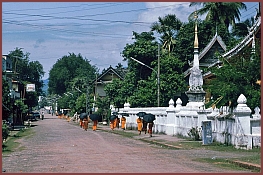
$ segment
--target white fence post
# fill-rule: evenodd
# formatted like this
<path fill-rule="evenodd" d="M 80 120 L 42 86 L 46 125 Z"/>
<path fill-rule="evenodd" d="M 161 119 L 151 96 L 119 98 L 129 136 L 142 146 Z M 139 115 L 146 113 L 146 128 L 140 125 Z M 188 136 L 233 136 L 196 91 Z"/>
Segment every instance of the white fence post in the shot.
<path fill-rule="evenodd" d="M 236 120 L 237 132 L 237 140 L 236 145 L 237 147 L 242 146 L 240 147 L 247 145 L 247 149 L 251 149 L 252 147 L 252 140 L 249 136 L 251 135 L 250 130 L 250 118 L 251 110 L 246 104 L 247 100 L 245 96 L 242 93 L 238 98 L 237 100 L 238 104 L 236 108 L 235 108 L 233 112 L 235 116 Z"/>
<path fill-rule="evenodd" d="M 169 135 L 174 135 L 175 133 L 175 126 L 176 120 L 175 122 L 176 117 L 175 114 L 174 101 L 171 99 L 169 102 L 169 106 L 166 110 L 167 114 L 166 129 L 166 134 Z"/>

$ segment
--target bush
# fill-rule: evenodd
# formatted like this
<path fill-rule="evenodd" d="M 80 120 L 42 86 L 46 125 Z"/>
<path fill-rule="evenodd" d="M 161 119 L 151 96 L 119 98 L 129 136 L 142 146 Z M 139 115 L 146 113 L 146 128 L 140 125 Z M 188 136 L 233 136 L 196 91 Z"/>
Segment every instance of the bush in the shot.
<path fill-rule="evenodd" d="M 189 132 L 187 133 L 189 136 L 191 138 L 196 141 L 200 141 L 201 139 L 200 132 L 196 126 L 196 128 L 192 127 L 194 128 L 191 128 Z"/>
<path fill-rule="evenodd" d="M 9 132 L 9 128 L 7 124 L 5 123 L 3 123 L 2 126 L 2 142 L 8 138 Z"/>

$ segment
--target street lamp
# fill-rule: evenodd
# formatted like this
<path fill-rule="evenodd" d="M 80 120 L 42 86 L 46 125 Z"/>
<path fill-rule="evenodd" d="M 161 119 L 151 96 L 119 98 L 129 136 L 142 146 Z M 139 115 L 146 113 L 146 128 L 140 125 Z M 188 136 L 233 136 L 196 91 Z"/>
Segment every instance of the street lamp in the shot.
<path fill-rule="evenodd" d="M 156 73 L 157 77 L 157 105 L 159 108 L 160 102 L 160 96 L 159 98 L 160 94 L 160 80 L 159 75 L 160 77 L 159 64 L 159 55 L 158 57 L 158 72 L 152 68 L 145 64 L 139 61 L 132 57 L 130 57 L 131 59 L 137 62 L 142 65 L 147 67 Z"/>

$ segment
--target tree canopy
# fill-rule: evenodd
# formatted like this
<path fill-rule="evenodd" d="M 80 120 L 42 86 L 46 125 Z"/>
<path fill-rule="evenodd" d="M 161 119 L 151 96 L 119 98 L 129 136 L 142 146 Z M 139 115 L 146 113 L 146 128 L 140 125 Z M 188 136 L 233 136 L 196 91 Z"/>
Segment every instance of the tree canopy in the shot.
<path fill-rule="evenodd" d="M 27 83 L 28 84 L 35 84 L 35 87 L 36 91 L 34 92 L 28 92 L 24 94 L 24 92 L 22 98 L 24 98 L 25 102 L 26 105 L 30 107 L 34 107 L 38 105 L 38 96 L 43 95 L 42 86 L 43 88 L 43 83 L 42 78 L 44 75 L 43 67 L 40 63 L 39 61 L 30 61 L 30 53 L 23 53 L 22 49 L 17 47 L 14 51 L 10 51 L 8 55 L 12 60 L 14 71 L 17 75 L 16 77 L 12 77 L 18 80 L 25 89 Z"/>
<path fill-rule="evenodd" d="M 211 21 L 215 21 L 217 25 L 218 24 L 223 23 L 226 27 L 227 30 L 230 25 L 234 26 L 236 22 L 236 20 L 240 21 L 240 17 L 241 15 L 240 10 L 247 9 L 245 4 L 242 2 L 193 2 L 189 4 L 191 5 L 189 6 L 199 5 L 203 5 L 203 8 L 200 9 L 196 11 L 197 15 L 201 15 L 206 14 L 206 16 L 205 20 Z M 189 15 L 189 18 L 192 18 L 195 14 L 195 12 L 194 12 Z"/>
<path fill-rule="evenodd" d="M 87 84 L 95 79 L 96 69 L 94 66 L 92 66 L 88 60 L 83 58 L 80 54 L 76 55 L 70 52 L 68 56 L 64 56 L 61 58 L 57 60 L 57 61 L 52 67 L 49 73 L 49 81 L 48 86 L 49 86 L 48 90 L 49 94 L 56 94 L 61 95 L 69 90 L 71 90 L 75 87 L 72 86 L 79 87 L 81 87 L 82 90 L 84 90 Z"/>

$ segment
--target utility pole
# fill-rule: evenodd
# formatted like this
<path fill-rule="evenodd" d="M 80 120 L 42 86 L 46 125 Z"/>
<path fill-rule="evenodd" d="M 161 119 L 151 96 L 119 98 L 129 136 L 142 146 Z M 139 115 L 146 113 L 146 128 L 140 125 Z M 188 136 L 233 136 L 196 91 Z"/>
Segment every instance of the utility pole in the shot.
<path fill-rule="evenodd" d="M 88 97 L 89 91 L 88 87 L 89 89 L 88 83 L 87 81 L 87 87 L 86 100 L 86 112 L 89 116 L 89 108 L 88 110 L 89 106 L 88 108 L 89 102 L 89 98 Z"/>
<path fill-rule="evenodd" d="M 158 108 L 160 105 L 160 45 L 158 42 L 158 65 L 157 80 L 157 84 L 158 88 L 157 92 L 157 96 Z"/>

